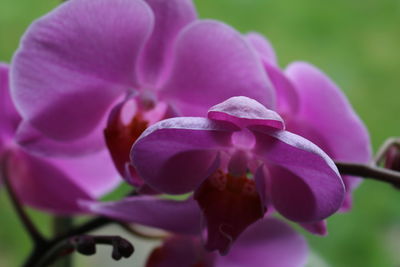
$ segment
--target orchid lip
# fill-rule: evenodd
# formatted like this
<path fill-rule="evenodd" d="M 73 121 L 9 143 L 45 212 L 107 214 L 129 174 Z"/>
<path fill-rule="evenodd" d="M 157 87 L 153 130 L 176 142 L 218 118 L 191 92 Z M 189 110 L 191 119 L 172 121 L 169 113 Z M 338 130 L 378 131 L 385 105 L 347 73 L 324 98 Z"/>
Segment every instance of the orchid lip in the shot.
<path fill-rule="evenodd" d="M 231 245 L 237 238 L 249 225 L 262 218 L 266 210 L 256 189 L 255 181 L 244 176 L 239 177 L 228 174 L 219 169 L 203 182 L 203 183 L 195 192 L 194 196 L 203 212 L 206 220 L 208 237 L 205 247 L 210 251 L 217 250 L 223 255 L 227 254 Z"/>

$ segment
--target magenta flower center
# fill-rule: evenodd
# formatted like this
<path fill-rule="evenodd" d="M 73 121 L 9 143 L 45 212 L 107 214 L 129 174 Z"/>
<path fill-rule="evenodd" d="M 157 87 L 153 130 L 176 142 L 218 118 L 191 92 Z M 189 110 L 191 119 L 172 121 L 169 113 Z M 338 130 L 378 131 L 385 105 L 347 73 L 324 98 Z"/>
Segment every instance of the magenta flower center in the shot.
<path fill-rule="evenodd" d="M 248 226 L 264 216 L 266 210 L 256 189 L 254 180 L 248 178 L 244 175 L 239 177 L 232 176 L 231 174 L 225 174 L 222 170 L 218 170 L 204 181 L 202 185 L 197 189 L 194 196 L 203 212 L 206 220 L 208 235 L 208 239 L 206 244 L 206 248 L 211 251 L 215 250 L 219 250 L 221 254 L 226 254 L 231 244 Z"/>
<path fill-rule="evenodd" d="M 115 165 L 120 174 L 124 176 L 126 175 L 127 169 L 126 165 L 129 160 L 130 150 L 133 144 L 148 126 L 149 122 L 143 119 L 140 113 L 138 113 L 131 118 L 130 122 L 126 124 L 121 121 L 119 116 L 111 117 L 107 127 L 104 131 L 105 138 L 108 149 L 109 150 Z M 129 172 L 135 172 L 134 168 L 129 164 Z"/>

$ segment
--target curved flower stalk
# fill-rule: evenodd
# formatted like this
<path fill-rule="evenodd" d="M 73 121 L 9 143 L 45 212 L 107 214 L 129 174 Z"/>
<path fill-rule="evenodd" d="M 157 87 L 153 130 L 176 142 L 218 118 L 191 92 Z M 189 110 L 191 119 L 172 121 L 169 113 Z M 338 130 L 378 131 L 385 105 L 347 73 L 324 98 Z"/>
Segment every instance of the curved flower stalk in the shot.
<path fill-rule="evenodd" d="M 114 188 L 121 180 L 116 172 L 106 152 L 95 153 L 89 156 L 74 158 L 76 159 L 57 159 L 36 155 L 27 151 L 16 143 L 14 138 L 19 124 L 21 123 L 21 119 L 14 106 L 9 95 L 8 78 L 8 66 L 0 63 L 0 159 L 7 173 L 7 177 L 12 185 L 15 192 L 22 203 L 57 214 L 69 214 L 73 213 L 84 212 L 78 204 L 78 200 L 93 200 Z"/>
<path fill-rule="evenodd" d="M 206 251 L 200 239 L 196 237 L 192 236 L 173 235 L 166 238 L 162 245 L 154 250 L 150 255 L 145 267 L 191 266 L 218 267 L 252 266 L 269 267 L 297 267 L 304 266 L 306 262 L 308 249 L 305 239 L 283 222 L 276 219 L 270 218 L 261 220 L 253 224 L 240 236 L 228 255 L 222 256 Z"/>
<path fill-rule="evenodd" d="M 262 36 L 256 33 L 251 33 L 246 36 L 248 40 L 258 52 L 260 58 L 263 62 L 265 70 L 270 78 L 275 88 L 277 97 L 277 104 L 276 111 L 284 118 L 287 129 L 308 139 L 322 148 L 333 160 L 358 163 L 369 163 L 372 157 L 371 150 L 371 144 L 368 132 L 365 126 L 353 109 L 346 97 L 334 82 L 321 71 L 307 62 L 292 62 L 285 70 L 281 70 L 277 63 L 277 58 L 271 44 Z M 346 197 L 342 208 L 343 212 L 351 207 L 351 192 L 359 184 L 359 178 L 348 176 L 342 176 L 346 187 Z"/>
<path fill-rule="evenodd" d="M 135 178 L 134 169 L 129 164 L 129 148 L 146 127 L 159 120 L 179 114 L 188 116 L 205 114 L 209 107 L 232 96 L 246 95 L 269 107 L 273 107 L 275 96 L 270 82 L 255 51 L 238 32 L 226 25 L 216 21 L 196 19 L 196 12 L 190 0 L 146 0 L 81 0 L 65 2 L 53 11 L 33 23 L 23 37 L 20 47 L 13 59 L 11 81 L 13 99 L 23 118 L 29 123 L 29 127 L 22 127 L 18 139 L 28 149 L 44 154 L 70 156 L 102 150 L 107 146 L 120 173 L 130 182 L 136 185 L 141 183 Z M 103 133 L 105 127 L 105 142 Z"/>
<path fill-rule="evenodd" d="M 211 108 L 208 113 L 208 118 L 194 117 L 183 117 L 167 119 L 150 126 L 138 139 L 132 149 L 131 158 L 139 174 L 149 186 L 162 193 L 173 194 L 182 194 L 194 191 L 194 197 L 204 217 L 207 230 L 206 248 L 211 251 L 219 250 L 221 254 L 226 254 L 232 244 L 247 227 L 263 217 L 267 209 L 274 209 L 290 220 L 307 225 L 316 223 L 331 215 L 341 207 L 344 196 L 344 185 L 333 161 L 318 147 L 306 139 L 284 130 L 285 126 L 283 119 L 276 113 L 252 99 L 245 97 L 233 97 Z M 111 205 L 103 204 L 94 204 L 90 209 L 94 212 L 124 220 L 137 222 L 137 218 L 132 215 L 132 210 L 137 210 L 137 201 L 126 199 Z"/>

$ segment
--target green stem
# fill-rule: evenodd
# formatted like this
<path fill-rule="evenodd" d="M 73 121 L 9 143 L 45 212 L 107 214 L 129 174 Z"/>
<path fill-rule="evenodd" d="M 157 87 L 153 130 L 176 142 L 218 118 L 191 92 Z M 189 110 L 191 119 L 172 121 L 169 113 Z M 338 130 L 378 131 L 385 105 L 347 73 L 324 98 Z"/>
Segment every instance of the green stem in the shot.
<path fill-rule="evenodd" d="M 68 232 L 69 230 L 73 228 L 73 220 L 71 217 L 55 216 L 53 220 L 53 228 L 54 236 L 58 236 L 63 235 L 63 234 Z M 73 254 L 72 254 L 64 256 L 57 261 L 56 261 L 53 266 L 56 267 L 72 267 L 73 265 Z"/>

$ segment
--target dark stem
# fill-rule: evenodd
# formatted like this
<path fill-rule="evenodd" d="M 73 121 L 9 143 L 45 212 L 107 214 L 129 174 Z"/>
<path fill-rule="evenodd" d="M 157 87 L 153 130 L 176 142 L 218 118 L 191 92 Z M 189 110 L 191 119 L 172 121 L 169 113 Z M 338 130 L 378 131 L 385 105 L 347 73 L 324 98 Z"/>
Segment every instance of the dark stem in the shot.
<path fill-rule="evenodd" d="M 381 146 L 378 150 L 373 160 L 373 164 L 374 164 L 378 165 L 384 161 L 386 153 L 390 147 L 395 146 L 400 149 L 400 138 L 396 137 L 390 137 L 392 138 L 388 138 Z"/>
<path fill-rule="evenodd" d="M 25 211 L 14 190 L 9 179 L 8 174 L 8 170 L 9 154 L 5 154 L 3 159 L 0 165 L 1 171 L 1 176 L 4 182 L 5 187 L 8 193 L 11 200 L 13 206 L 21 221 L 29 235 L 35 246 L 40 246 L 46 242 L 44 238 L 39 232 Z"/>
<path fill-rule="evenodd" d="M 387 169 L 371 165 L 354 163 L 340 162 L 334 162 L 338 168 L 339 172 L 343 175 L 350 175 L 357 176 L 369 179 L 372 179 L 389 183 L 400 189 L 400 172 L 394 171 Z"/>
<path fill-rule="evenodd" d="M 62 257 L 71 253 L 75 251 L 84 255 L 90 256 L 96 254 L 96 244 L 109 245 L 112 247 L 112 252 L 111 257 L 115 260 L 119 260 L 124 257 L 127 258 L 131 256 L 134 252 L 134 248 L 132 244 L 125 239 L 118 236 L 107 236 L 85 235 L 71 237 L 60 242 L 51 247 L 49 252 L 45 256 L 40 259 L 38 263 L 33 266 L 41 267 L 48 266 L 52 264 Z"/>
<path fill-rule="evenodd" d="M 28 258 L 23 266 L 28 267 L 37 267 L 46 266 L 47 262 L 50 262 L 61 256 L 66 255 L 73 252 L 73 249 L 66 249 L 66 243 L 70 238 L 84 234 L 97 229 L 106 225 L 114 221 L 104 217 L 97 217 L 63 234 L 61 234 L 50 240 L 45 240 L 40 246 L 36 246 Z"/>
<path fill-rule="evenodd" d="M 71 229 L 73 228 L 73 219 L 72 217 L 60 216 L 54 216 L 53 221 L 53 228 L 54 236 L 57 236 L 63 234 L 67 232 Z M 73 266 L 73 260 L 72 256 L 68 256 L 63 257 L 55 263 L 53 267 L 69 267 Z"/>

